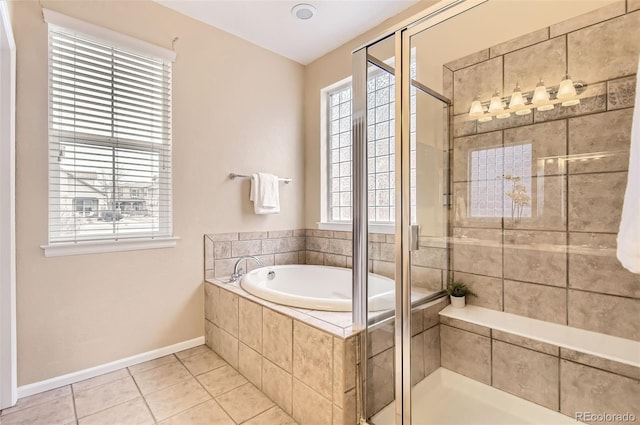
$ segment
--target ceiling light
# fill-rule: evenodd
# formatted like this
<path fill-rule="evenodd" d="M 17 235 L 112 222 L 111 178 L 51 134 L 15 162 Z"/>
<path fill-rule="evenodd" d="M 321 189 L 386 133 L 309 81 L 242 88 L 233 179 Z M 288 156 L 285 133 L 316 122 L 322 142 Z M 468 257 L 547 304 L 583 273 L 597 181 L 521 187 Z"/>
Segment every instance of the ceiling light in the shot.
<path fill-rule="evenodd" d="M 311 19 L 314 15 L 316 10 L 315 7 L 309 4 L 298 4 L 291 9 L 291 14 L 296 18 L 300 20 L 307 20 Z"/>

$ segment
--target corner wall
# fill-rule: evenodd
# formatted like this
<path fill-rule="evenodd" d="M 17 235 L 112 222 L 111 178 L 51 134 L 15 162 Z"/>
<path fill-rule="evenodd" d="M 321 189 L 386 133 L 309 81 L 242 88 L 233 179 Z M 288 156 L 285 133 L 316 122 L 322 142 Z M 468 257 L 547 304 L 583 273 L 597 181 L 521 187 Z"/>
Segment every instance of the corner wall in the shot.
<path fill-rule="evenodd" d="M 275 230 L 302 227 L 304 187 L 302 127 L 303 95 L 303 66 L 149 1 L 93 2 L 43 1 L 42 6 L 170 49 L 174 36 L 177 55 L 173 70 L 173 156 L 174 234 L 180 238 L 176 248 L 51 258 L 45 258 L 40 246 L 47 243 L 47 28 L 38 2 L 11 2 L 17 49 L 17 119 L 16 128 L 18 376 L 18 386 L 29 384 L 195 338 L 204 335 L 203 296 L 203 234 L 231 228 L 244 231 Z M 276 216 L 255 216 L 251 210 L 248 180 L 227 180 L 229 172 L 248 173 L 264 171 L 292 178 L 294 183 L 281 187 L 282 213 Z"/>

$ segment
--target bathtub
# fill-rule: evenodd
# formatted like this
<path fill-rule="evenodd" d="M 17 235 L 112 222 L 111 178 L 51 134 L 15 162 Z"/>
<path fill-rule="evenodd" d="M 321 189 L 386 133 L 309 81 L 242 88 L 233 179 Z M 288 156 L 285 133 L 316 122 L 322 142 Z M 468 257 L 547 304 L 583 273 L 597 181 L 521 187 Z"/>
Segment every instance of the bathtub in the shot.
<path fill-rule="evenodd" d="M 241 281 L 241 287 L 246 291 L 256 296 L 269 301 L 288 306 L 318 310 L 343 312 L 352 310 L 352 270 L 344 268 L 309 265 L 279 265 L 259 268 L 245 274 Z M 388 310 L 394 307 L 395 282 L 391 279 L 374 274 L 369 274 L 369 311 Z M 269 272 L 274 272 L 273 278 L 269 279 Z"/>

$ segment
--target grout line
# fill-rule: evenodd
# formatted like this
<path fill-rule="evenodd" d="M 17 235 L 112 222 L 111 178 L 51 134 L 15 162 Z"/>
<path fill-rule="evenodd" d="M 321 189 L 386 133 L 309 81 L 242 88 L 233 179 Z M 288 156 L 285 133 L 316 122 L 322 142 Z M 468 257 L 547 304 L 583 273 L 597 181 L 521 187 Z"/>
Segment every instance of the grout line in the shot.
<path fill-rule="evenodd" d="M 72 398 L 73 410 L 76 423 L 80 422 L 79 421 L 79 418 L 78 418 L 76 405 L 75 394 L 72 384 L 69 385 L 70 389 Z"/>
<path fill-rule="evenodd" d="M 132 379 L 143 401 L 143 402 L 151 415 L 152 418 L 157 425 L 158 421 L 148 403 L 146 397 L 142 392 L 138 385 L 138 384 L 133 376 L 132 375 Z"/>

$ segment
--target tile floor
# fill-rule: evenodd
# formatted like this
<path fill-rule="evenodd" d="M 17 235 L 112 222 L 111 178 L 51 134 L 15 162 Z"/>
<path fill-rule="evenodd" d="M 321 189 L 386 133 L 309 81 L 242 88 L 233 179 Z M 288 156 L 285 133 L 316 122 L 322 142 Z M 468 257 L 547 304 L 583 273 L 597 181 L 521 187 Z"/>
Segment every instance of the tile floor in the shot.
<path fill-rule="evenodd" d="M 297 423 L 247 380 L 205 345 L 136 365 L 70 385 L 18 400 L 16 406 L 3 410 L 0 415 L 0 425 L 65 425 L 69 424 L 90 425 L 106 424 L 113 425 L 142 425 L 151 424 L 174 425 L 288 425 Z"/>

